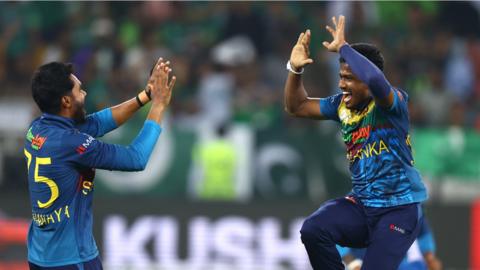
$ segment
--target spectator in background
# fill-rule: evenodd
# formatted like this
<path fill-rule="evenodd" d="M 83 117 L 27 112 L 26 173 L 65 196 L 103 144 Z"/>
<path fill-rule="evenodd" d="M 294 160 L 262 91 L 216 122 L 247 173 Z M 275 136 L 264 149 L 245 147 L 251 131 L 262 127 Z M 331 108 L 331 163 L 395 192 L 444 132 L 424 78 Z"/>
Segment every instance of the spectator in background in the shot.
<path fill-rule="evenodd" d="M 426 82 L 423 86 L 424 88 L 418 92 L 416 99 L 416 103 L 420 111 L 418 113 L 423 119 L 419 120 L 424 124 L 428 123 L 429 126 L 436 127 L 446 127 L 449 121 L 450 111 L 455 100 L 455 96 L 451 94 L 448 90 L 447 91 L 442 83 L 443 78 L 440 67 L 432 67 L 427 75 Z"/>
<path fill-rule="evenodd" d="M 198 115 L 199 118 L 197 124 L 199 129 L 206 130 L 206 132 L 214 131 L 221 126 L 224 122 L 228 122 L 231 118 L 232 114 L 234 83 L 234 78 L 227 67 L 222 64 L 214 64 L 205 66 L 205 70 L 200 79 L 197 98 L 199 110 Z"/>
<path fill-rule="evenodd" d="M 210 55 L 211 60 L 207 62 L 208 64 L 203 66 L 202 73 L 200 79 L 197 99 L 199 103 L 199 115 L 198 127 L 201 133 L 213 133 L 225 123 L 230 121 L 233 115 L 233 106 L 234 92 L 237 85 L 234 69 L 251 63 L 256 59 L 256 50 L 251 40 L 246 36 L 235 36 L 219 44 L 212 49 Z"/>
<path fill-rule="evenodd" d="M 446 64 L 445 75 L 445 86 L 455 97 L 459 98 L 462 102 L 466 102 L 472 96 L 474 84 L 473 68 L 467 49 L 465 41 L 460 39 L 455 39 L 452 44 L 449 57 Z"/>
<path fill-rule="evenodd" d="M 191 174 L 190 187 L 195 198 L 206 200 L 234 200 L 237 198 L 236 185 L 237 156 L 235 147 L 231 141 L 227 138 L 227 125 L 223 124 L 217 127 L 216 136 L 210 140 L 200 141 L 195 148 L 193 154 L 193 170 Z"/>

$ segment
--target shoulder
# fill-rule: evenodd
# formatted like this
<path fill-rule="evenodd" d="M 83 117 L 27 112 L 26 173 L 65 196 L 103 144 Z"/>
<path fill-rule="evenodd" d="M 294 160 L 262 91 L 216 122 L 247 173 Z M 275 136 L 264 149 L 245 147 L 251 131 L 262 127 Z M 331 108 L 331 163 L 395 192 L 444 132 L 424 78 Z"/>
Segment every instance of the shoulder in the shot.
<path fill-rule="evenodd" d="M 330 103 L 329 105 L 337 106 L 337 108 L 342 100 L 343 96 L 343 94 L 342 93 L 338 93 L 324 98 L 322 98 L 319 100 L 323 103 Z"/>
<path fill-rule="evenodd" d="M 394 93 L 398 99 L 398 101 L 403 102 L 408 102 L 409 98 L 408 93 L 404 90 L 400 88 L 392 88 L 394 92 Z"/>
<path fill-rule="evenodd" d="M 62 146 L 66 151 L 71 152 L 75 152 L 79 154 L 82 154 L 90 148 L 95 142 L 95 138 L 88 134 L 80 132 L 80 131 L 76 129 L 72 129 L 67 131 L 63 134 L 61 141 L 62 141 Z"/>
<path fill-rule="evenodd" d="M 328 97 L 322 98 L 319 99 L 320 113 L 327 119 L 336 120 L 334 121 L 339 121 L 338 116 L 338 110 L 343 98 L 343 94 L 339 93 Z"/>
<path fill-rule="evenodd" d="M 393 101 L 392 105 L 388 108 L 385 108 L 379 107 L 381 111 L 388 115 L 397 117 L 400 116 L 408 116 L 408 104 L 409 96 L 406 91 L 400 88 L 392 87 L 393 95 Z"/>
<path fill-rule="evenodd" d="M 341 102 L 342 102 L 343 96 L 342 92 L 338 94 L 332 95 L 324 98 L 320 98 L 319 102 L 320 102 L 321 109 L 335 110 L 339 107 Z"/>

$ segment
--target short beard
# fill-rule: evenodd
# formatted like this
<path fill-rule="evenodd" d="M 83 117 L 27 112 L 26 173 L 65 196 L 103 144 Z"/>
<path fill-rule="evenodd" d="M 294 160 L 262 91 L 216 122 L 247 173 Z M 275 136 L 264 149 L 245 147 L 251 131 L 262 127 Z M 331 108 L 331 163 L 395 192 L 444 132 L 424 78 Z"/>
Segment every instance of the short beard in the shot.
<path fill-rule="evenodd" d="M 73 116 L 73 120 L 78 124 L 84 123 L 86 120 L 86 113 L 84 108 L 84 104 L 76 103 L 75 106 L 76 108 Z"/>

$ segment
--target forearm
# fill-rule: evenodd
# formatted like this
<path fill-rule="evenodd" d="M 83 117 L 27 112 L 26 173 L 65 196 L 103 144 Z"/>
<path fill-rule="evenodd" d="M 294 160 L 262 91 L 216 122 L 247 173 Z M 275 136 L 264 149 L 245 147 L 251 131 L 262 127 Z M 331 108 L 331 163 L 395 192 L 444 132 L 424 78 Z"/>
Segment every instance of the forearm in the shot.
<path fill-rule="evenodd" d="M 108 152 L 114 153 L 116 154 L 108 156 L 105 161 L 107 163 L 96 167 L 113 170 L 130 171 L 141 171 L 145 169 L 152 152 L 161 133 L 161 127 L 156 123 L 147 120 L 138 135 L 130 145 L 126 147 L 123 146 L 113 145 L 114 149 Z"/>
<path fill-rule="evenodd" d="M 150 120 L 146 120 L 142 129 L 130 146 L 130 148 L 134 150 L 136 154 L 138 163 L 140 166 L 134 169 L 139 169 L 143 170 L 146 166 L 151 154 L 152 153 L 159 136 L 161 132 L 161 128 L 158 123 Z"/>
<path fill-rule="evenodd" d="M 308 100 L 308 94 L 304 88 L 302 80 L 301 75 L 294 74 L 289 72 L 285 86 L 284 93 L 284 97 L 285 109 L 288 113 L 293 114 L 298 111 L 302 104 Z"/>
<path fill-rule="evenodd" d="M 347 44 L 345 44 L 340 48 L 339 52 L 341 56 L 347 63 L 355 75 L 363 82 L 367 84 L 373 96 L 378 99 L 385 99 L 389 96 L 391 89 L 390 83 L 388 81 L 385 77 L 382 71 L 374 64 Z"/>
<path fill-rule="evenodd" d="M 88 134 L 82 133 L 78 133 L 66 138 L 65 145 L 72 145 L 76 147 L 79 143 L 89 140 L 90 144 L 84 150 L 80 155 L 75 151 L 72 157 L 75 162 L 82 166 L 110 170 L 133 171 L 139 171 L 145 168 L 161 132 L 160 125 L 152 121 L 146 120 L 141 130 L 131 144 L 126 146 L 104 143 L 98 140 L 91 138 Z"/>
<path fill-rule="evenodd" d="M 149 112 L 147 116 L 147 120 L 149 120 L 153 121 L 158 124 L 160 124 L 163 119 L 164 109 L 165 111 L 166 106 L 162 104 L 158 103 L 159 104 L 154 103 L 153 102 Z"/>
<path fill-rule="evenodd" d="M 131 99 L 126 101 L 120 104 L 113 107 L 111 107 L 112 115 L 113 118 L 118 127 L 124 123 L 133 116 L 134 113 L 138 111 L 141 107 L 138 103 L 135 97 Z M 142 91 L 138 96 L 142 104 L 147 104 L 150 100 L 148 96 L 146 95 L 145 91 Z"/>

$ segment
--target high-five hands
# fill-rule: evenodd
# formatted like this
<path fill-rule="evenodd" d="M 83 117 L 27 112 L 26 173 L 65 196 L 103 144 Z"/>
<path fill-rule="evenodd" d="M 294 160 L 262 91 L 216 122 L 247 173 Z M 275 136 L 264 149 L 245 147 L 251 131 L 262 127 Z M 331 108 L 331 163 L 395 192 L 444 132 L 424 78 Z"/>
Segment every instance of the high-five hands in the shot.
<path fill-rule="evenodd" d="M 304 33 L 302 32 L 299 37 L 297 42 L 293 48 L 291 54 L 290 59 L 290 63 L 293 69 L 297 70 L 298 71 L 305 66 L 309 64 L 313 63 L 313 61 L 310 57 L 309 45 L 310 45 L 311 34 L 310 30 L 307 29 Z"/>
<path fill-rule="evenodd" d="M 309 64 L 313 63 L 313 61 L 310 57 L 310 52 L 309 48 L 311 37 L 311 33 L 309 29 L 305 30 L 307 31 L 301 33 L 295 45 L 292 50 L 290 58 L 290 64 L 293 69 L 297 71 L 301 70 L 305 66 Z M 343 45 L 347 43 L 345 39 L 345 18 L 343 15 L 339 15 L 338 22 L 336 17 L 332 17 L 332 21 L 334 26 L 333 28 L 328 25 L 326 26 L 327 32 L 328 30 L 334 39 L 330 42 L 325 41 L 322 43 L 330 52 L 338 52 Z"/>
<path fill-rule="evenodd" d="M 163 62 L 163 58 L 159 58 L 156 64 L 148 81 L 147 87 L 151 92 L 151 96 L 153 105 L 159 105 L 165 107 L 170 103 L 172 91 L 176 80 L 175 75 L 170 78 L 170 74 L 173 70 L 169 67 L 170 63 L 169 61 Z"/>
<path fill-rule="evenodd" d="M 344 33 L 345 25 L 345 18 L 343 15 L 339 15 L 338 23 L 336 17 L 332 17 L 332 21 L 334 25 L 335 29 L 334 29 L 328 25 L 326 27 L 327 31 L 329 31 L 333 38 L 333 41 L 329 42 L 325 41 L 322 44 L 331 52 L 339 52 L 340 48 L 346 43 L 345 38 L 345 31 Z"/>

